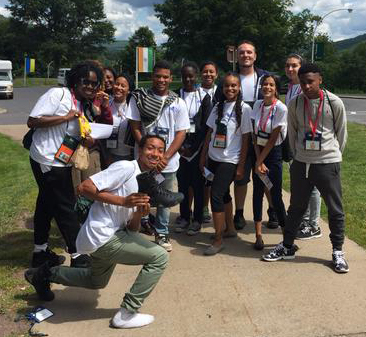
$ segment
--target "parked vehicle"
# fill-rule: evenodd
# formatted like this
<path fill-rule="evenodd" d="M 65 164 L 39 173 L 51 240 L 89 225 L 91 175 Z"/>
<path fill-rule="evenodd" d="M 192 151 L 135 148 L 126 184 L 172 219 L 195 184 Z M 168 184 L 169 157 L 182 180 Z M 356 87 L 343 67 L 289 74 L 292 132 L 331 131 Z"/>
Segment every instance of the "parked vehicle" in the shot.
<path fill-rule="evenodd" d="M 14 94 L 13 93 L 13 87 L 12 66 L 12 62 L 8 60 L 0 60 L 0 96 L 8 98 L 13 99 Z"/>
<path fill-rule="evenodd" d="M 66 86 L 66 78 L 67 74 L 70 70 L 72 68 L 60 68 L 58 73 L 57 82 L 59 86 Z"/>

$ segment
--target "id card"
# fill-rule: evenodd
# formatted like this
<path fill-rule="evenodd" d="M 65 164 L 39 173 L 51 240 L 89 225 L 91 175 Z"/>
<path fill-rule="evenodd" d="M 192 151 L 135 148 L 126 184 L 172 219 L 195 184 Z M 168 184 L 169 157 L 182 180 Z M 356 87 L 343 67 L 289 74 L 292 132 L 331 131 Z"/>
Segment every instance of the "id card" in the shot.
<path fill-rule="evenodd" d="M 115 129 L 117 130 L 113 129 L 111 136 L 106 140 L 106 147 L 110 149 L 116 149 L 118 146 L 118 128 Z"/>
<path fill-rule="evenodd" d="M 191 133 L 195 133 L 196 131 L 196 126 L 193 120 L 194 119 L 190 119 L 190 128 L 189 132 Z"/>
<path fill-rule="evenodd" d="M 305 142 L 305 150 L 312 151 L 320 151 L 321 149 L 321 135 L 320 133 L 316 133 L 314 138 L 313 135 L 311 132 L 309 132 L 305 134 L 304 144 Z"/>
<path fill-rule="evenodd" d="M 262 146 L 264 147 L 267 143 L 269 139 L 270 135 L 270 134 L 259 130 L 257 136 L 257 145 Z"/>
<path fill-rule="evenodd" d="M 221 122 L 217 124 L 217 129 L 214 138 L 213 143 L 213 147 L 216 148 L 220 148 L 224 149 L 226 148 L 227 130 L 227 126 Z"/>
<path fill-rule="evenodd" d="M 203 174 L 206 179 L 206 180 L 211 181 L 213 181 L 214 177 L 214 173 L 213 173 L 205 167 L 204 166 L 204 170 Z"/>
<path fill-rule="evenodd" d="M 60 147 L 55 155 L 55 159 L 65 164 L 68 164 L 79 143 L 79 140 L 67 134 L 66 134 L 62 143 Z"/>

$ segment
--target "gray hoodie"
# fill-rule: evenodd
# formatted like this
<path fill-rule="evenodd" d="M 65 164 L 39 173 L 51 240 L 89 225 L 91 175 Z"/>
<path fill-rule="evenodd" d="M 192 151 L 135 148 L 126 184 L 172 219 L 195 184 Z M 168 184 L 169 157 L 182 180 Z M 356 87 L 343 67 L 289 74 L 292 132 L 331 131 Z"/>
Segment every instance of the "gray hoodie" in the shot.
<path fill-rule="evenodd" d="M 303 92 L 289 102 L 288 109 L 288 130 L 290 147 L 294 153 L 294 159 L 300 162 L 311 164 L 321 164 L 342 162 L 342 153 L 345 147 L 347 138 L 347 128 L 346 111 L 342 100 L 337 96 L 326 90 L 327 95 L 324 95 L 324 121 L 321 115 L 317 128 L 317 132 L 322 133 L 321 146 L 321 151 L 313 151 L 305 150 L 304 143 L 305 133 L 311 131 L 309 124 L 307 112 L 304 115 L 304 95 Z M 319 99 L 315 100 L 311 100 L 310 109 L 312 112 L 312 118 L 314 121 L 318 112 Z"/>

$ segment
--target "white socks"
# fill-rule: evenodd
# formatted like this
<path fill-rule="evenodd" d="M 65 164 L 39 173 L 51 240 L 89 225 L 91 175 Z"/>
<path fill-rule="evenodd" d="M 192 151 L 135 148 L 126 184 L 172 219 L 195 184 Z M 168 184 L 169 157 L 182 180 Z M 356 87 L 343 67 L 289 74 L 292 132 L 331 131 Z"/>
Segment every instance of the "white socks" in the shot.
<path fill-rule="evenodd" d="M 125 308 L 122 307 L 114 316 L 111 322 L 112 326 L 116 328 L 135 328 L 144 326 L 149 324 L 153 322 L 154 320 L 154 316 L 146 314 L 134 313 L 129 311 Z"/>
<path fill-rule="evenodd" d="M 34 251 L 33 252 L 37 253 L 42 251 L 46 251 L 47 247 L 48 247 L 48 243 L 47 243 L 40 245 L 36 245 L 35 243 L 34 247 Z"/>

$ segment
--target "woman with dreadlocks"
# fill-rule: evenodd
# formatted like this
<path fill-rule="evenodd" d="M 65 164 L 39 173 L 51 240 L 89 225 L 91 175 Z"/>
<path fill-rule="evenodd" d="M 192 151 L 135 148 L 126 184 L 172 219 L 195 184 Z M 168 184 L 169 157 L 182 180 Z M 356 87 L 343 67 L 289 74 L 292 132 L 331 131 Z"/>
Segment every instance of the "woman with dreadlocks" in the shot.
<path fill-rule="evenodd" d="M 202 171 L 209 179 L 213 177 L 211 191 L 211 206 L 215 231 L 214 242 L 204 252 L 205 255 L 214 255 L 223 249 L 223 237 L 233 237 L 237 235 L 235 229 L 233 221 L 233 212 L 231 198 L 229 189 L 231 184 L 234 179 L 242 179 L 244 172 L 244 164 L 248 148 L 249 136 L 252 130 L 250 118 L 251 110 L 250 106 L 242 101 L 240 89 L 240 79 L 238 75 L 231 72 L 225 75 L 223 82 L 223 93 L 226 99 L 219 102 L 213 109 L 207 121 L 208 131 L 207 130 L 205 141 L 200 160 L 200 167 Z M 206 166 L 206 157 L 208 151 L 208 157 Z M 226 229 L 224 232 L 225 222 L 226 224 Z"/>

